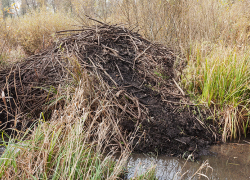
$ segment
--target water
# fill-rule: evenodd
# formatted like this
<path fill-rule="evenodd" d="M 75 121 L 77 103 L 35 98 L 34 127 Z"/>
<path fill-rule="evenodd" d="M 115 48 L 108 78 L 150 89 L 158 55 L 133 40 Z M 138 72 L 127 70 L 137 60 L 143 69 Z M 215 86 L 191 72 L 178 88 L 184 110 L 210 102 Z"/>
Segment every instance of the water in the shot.
<path fill-rule="evenodd" d="M 208 166 L 200 172 L 203 173 L 210 179 L 215 180 L 221 179 L 226 180 L 245 180 L 250 179 L 250 142 L 249 140 L 245 142 L 235 143 L 229 143 L 220 145 L 212 146 L 211 151 L 217 154 L 213 156 L 207 156 L 201 157 L 201 160 L 197 162 L 188 162 L 182 159 L 178 158 L 164 156 L 160 156 L 156 157 L 147 155 L 139 154 L 133 154 L 130 158 L 128 164 L 128 171 L 127 178 L 131 178 L 135 176 L 135 174 L 140 175 L 153 165 L 156 165 L 156 176 L 161 180 L 167 180 L 180 179 L 180 176 L 177 176 L 180 171 L 182 175 L 185 171 L 186 173 L 182 179 L 187 179 L 191 178 L 194 173 L 199 169 L 202 163 L 208 160 L 209 164 L 211 168 Z M 197 176 L 192 179 L 199 179 Z M 208 179 L 203 177 L 200 179 Z"/>
<path fill-rule="evenodd" d="M 143 173 L 151 167 L 156 165 L 156 175 L 159 180 L 167 180 L 180 179 L 181 175 L 185 173 L 182 179 L 190 179 L 197 171 L 201 167 L 202 163 L 208 160 L 210 166 L 207 166 L 200 172 L 206 175 L 209 179 L 216 180 L 245 180 L 250 179 L 250 139 L 244 141 L 219 145 L 212 146 L 210 150 L 217 155 L 211 156 L 206 156 L 202 157 L 198 162 L 191 162 L 178 158 L 174 157 L 162 156 L 157 156 L 138 154 L 133 154 L 130 158 L 127 167 L 128 171 L 126 179 L 129 179 L 134 177 Z M 0 146 L 0 155 L 2 154 L 5 148 Z M 199 179 L 198 175 L 191 179 Z M 201 177 L 200 179 L 206 179 L 208 178 Z"/>

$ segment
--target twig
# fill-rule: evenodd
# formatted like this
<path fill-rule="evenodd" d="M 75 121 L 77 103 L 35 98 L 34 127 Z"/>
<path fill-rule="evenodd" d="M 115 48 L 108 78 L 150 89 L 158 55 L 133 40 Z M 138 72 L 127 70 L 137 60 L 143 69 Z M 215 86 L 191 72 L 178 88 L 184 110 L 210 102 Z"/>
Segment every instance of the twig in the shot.
<path fill-rule="evenodd" d="M 56 33 L 58 34 L 64 32 L 80 32 L 85 30 L 86 29 L 82 29 L 80 30 L 65 30 L 57 31 Z"/>
<path fill-rule="evenodd" d="M 174 139 L 177 141 L 186 145 L 186 143 L 178 139 Z"/>
<path fill-rule="evenodd" d="M 142 56 L 152 45 L 151 43 L 145 50 L 134 59 L 133 64 L 133 70 L 135 68 L 135 64 L 136 60 Z"/>
<path fill-rule="evenodd" d="M 127 61 L 119 55 L 117 50 L 113 49 L 102 44 L 102 46 L 107 49 L 108 49 L 113 52 L 113 54 L 121 60 L 128 63 L 132 64 L 134 63 L 130 63 L 132 62 Z"/>
<path fill-rule="evenodd" d="M 103 25 L 110 26 L 107 24 L 92 18 L 90 16 L 86 15 L 85 16 L 89 19 L 99 23 Z"/>
<path fill-rule="evenodd" d="M 24 91 L 21 78 L 20 67 L 18 65 L 19 74 L 19 78 L 22 90 L 22 93 Z"/>
<path fill-rule="evenodd" d="M 5 94 L 3 90 L 2 92 L 2 99 L 4 103 L 6 109 L 7 117 L 7 123 L 8 121 L 8 113 L 9 115 L 8 111 L 8 107 L 6 101 Z"/>
<path fill-rule="evenodd" d="M 182 102 L 176 102 L 163 99 L 162 101 L 170 103 L 180 104 L 185 105 L 197 106 L 197 104 L 186 103 Z"/>
<path fill-rule="evenodd" d="M 136 51 L 138 51 L 139 48 L 138 47 L 131 36 L 129 36 L 134 45 Z"/>
<path fill-rule="evenodd" d="M 173 79 L 172 79 L 177 87 L 179 89 L 183 96 L 185 96 L 185 93 L 184 92 L 180 87 L 177 82 Z"/>
<path fill-rule="evenodd" d="M 14 128 L 16 128 L 17 122 L 17 110 L 16 108 L 15 117 L 14 124 Z"/>
<path fill-rule="evenodd" d="M 136 102 L 136 105 L 138 109 L 138 119 L 142 118 L 141 117 L 141 110 L 138 99 L 136 98 L 134 98 Z"/>
<path fill-rule="evenodd" d="M 117 88 L 118 86 L 117 84 L 113 79 L 106 71 L 101 65 L 97 65 L 105 74 L 105 75 L 109 77 L 110 80 L 114 83 Z M 90 59 L 90 58 L 89 57 L 89 59 Z"/>
<path fill-rule="evenodd" d="M 115 62 L 115 64 L 117 68 L 119 73 L 122 80 L 123 82 L 124 80 L 124 79 L 117 64 Z"/>
<path fill-rule="evenodd" d="M 100 55 L 94 54 L 100 59 L 101 59 L 104 64 L 106 64 L 105 60 L 99 56 Z"/>
<path fill-rule="evenodd" d="M 249 142 L 245 140 L 242 140 L 248 144 L 250 144 L 250 142 Z"/>
<path fill-rule="evenodd" d="M 204 129 L 206 129 L 206 125 L 203 123 L 205 122 L 203 122 L 196 117 L 195 118 L 201 125 Z"/>
<path fill-rule="evenodd" d="M 132 112 L 127 110 L 121 105 L 115 102 L 115 103 L 118 107 L 124 111 L 124 110 L 129 114 L 131 115 L 136 119 L 139 117 L 137 116 L 133 113 Z"/>

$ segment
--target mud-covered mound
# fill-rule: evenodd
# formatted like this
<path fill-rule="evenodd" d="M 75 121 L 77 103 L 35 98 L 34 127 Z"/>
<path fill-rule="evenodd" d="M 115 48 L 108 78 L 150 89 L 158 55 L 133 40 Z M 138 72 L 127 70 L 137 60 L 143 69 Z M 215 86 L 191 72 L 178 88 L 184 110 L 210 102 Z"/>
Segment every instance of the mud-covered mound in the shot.
<path fill-rule="evenodd" d="M 195 157 L 208 145 L 216 141 L 216 137 L 213 134 L 213 127 L 207 127 L 202 118 L 202 114 L 197 107 L 193 106 L 183 92 L 174 79 L 175 78 L 174 67 L 175 58 L 174 54 L 171 50 L 160 44 L 154 44 L 143 38 L 137 33 L 129 30 L 121 26 L 102 24 L 101 25 L 90 27 L 85 27 L 80 30 L 62 31 L 57 34 L 74 33 L 73 35 L 62 38 L 57 42 L 53 48 L 40 55 L 33 56 L 27 61 L 15 67 L 10 70 L 1 72 L 0 83 L 1 81 L 0 89 L 10 96 L 14 105 L 8 105 L 7 111 L 13 112 L 9 114 L 15 122 L 16 114 L 32 113 L 37 116 L 44 110 L 43 106 L 52 96 L 44 88 L 37 88 L 53 85 L 53 89 L 57 90 L 59 85 L 65 84 L 65 76 L 68 76 L 68 81 L 73 80 L 77 81 L 81 77 L 76 75 L 82 71 L 89 72 L 89 75 L 94 75 L 98 82 L 104 84 L 107 92 L 112 92 L 113 97 L 109 96 L 110 100 L 116 99 L 112 102 L 112 106 L 116 111 L 116 120 L 122 133 L 127 140 L 136 134 L 134 145 L 134 150 L 141 152 L 151 152 L 164 153 L 170 155 L 180 155 L 193 153 Z M 0 117 L 2 122 L 6 122 L 7 116 L 5 102 L 1 102 L 0 111 Z M 29 97 L 29 102 L 22 97 Z M 65 73 L 70 71 L 75 73 Z M 53 94 L 58 94 L 58 90 Z M 25 101 L 25 105 L 21 103 Z"/>

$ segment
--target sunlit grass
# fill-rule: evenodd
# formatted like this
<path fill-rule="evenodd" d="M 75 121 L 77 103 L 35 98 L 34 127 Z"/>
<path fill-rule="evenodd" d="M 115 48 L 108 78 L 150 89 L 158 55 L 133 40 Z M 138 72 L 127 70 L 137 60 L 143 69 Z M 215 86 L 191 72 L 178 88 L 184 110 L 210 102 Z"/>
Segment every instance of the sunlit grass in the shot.
<path fill-rule="evenodd" d="M 246 128 L 249 126 L 247 118 L 249 109 L 250 75 L 250 55 L 247 50 L 238 50 L 234 48 L 224 48 L 216 45 L 209 54 L 202 54 L 202 46 L 197 46 L 194 50 L 195 52 L 188 63 L 183 82 L 190 93 L 197 97 L 196 99 L 201 103 L 205 103 L 210 107 L 214 108 L 219 112 L 222 119 L 220 123 L 224 124 L 223 140 L 225 141 L 228 135 L 235 138 L 242 133 L 246 134 Z M 232 121 L 229 127 L 227 121 Z"/>
<path fill-rule="evenodd" d="M 0 29 L 0 35 L 1 39 L 7 41 L 7 45 L 11 47 L 21 46 L 26 53 L 31 54 L 38 52 L 47 47 L 55 40 L 55 32 L 59 30 L 70 29 L 76 22 L 68 13 L 61 11 L 55 13 L 49 10 L 44 7 L 42 7 L 38 10 L 31 10 L 25 15 L 13 18 L 9 17 L 4 20 L 1 24 Z"/>

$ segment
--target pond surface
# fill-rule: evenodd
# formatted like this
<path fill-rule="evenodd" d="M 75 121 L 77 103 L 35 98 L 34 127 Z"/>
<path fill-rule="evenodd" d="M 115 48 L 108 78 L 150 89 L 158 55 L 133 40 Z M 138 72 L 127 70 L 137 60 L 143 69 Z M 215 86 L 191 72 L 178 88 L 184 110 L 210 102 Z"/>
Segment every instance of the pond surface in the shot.
<path fill-rule="evenodd" d="M 209 164 L 212 168 L 205 168 L 200 172 L 205 174 L 209 179 L 216 180 L 220 179 L 227 180 L 245 180 L 250 179 L 250 140 L 245 140 L 238 143 L 230 143 L 212 146 L 210 150 L 216 154 L 213 156 L 204 156 L 197 162 L 188 162 L 182 159 L 173 157 L 161 156 L 155 157 L 147 155 L 139 154 L 133 154 L 130 158 L 128 164 L 128 170 L 127 179 L 131 178 L 135 176 L 135 174 L 140 175 L 153 165 L 156 165 L 156 175 L 159 180 L 167 180 L 180 179 L 181 175 L 177 176 L 179 171 L 182 174 L 186 172 L 182 179 L 190 179 L 196 172 L 200 167 L 202 163 L 208 160 Z M 193 179 L 199 179 L 197 175 Z M 203 177 L 200 179 L 208 179 Z"/>

